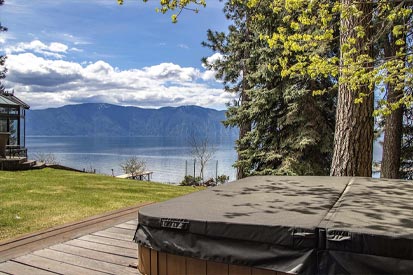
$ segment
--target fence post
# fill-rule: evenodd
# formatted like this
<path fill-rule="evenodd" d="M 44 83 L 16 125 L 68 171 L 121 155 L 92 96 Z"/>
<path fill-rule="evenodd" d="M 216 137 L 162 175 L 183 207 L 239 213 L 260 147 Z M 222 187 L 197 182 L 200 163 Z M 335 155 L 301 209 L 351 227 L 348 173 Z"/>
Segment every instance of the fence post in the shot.
<path fill-rule="evenodd" d="M 195 173 L 196 163 L 196 159 L 194 159 L 194 163 L 193 172 L 193 176 L 195 180 L 195 175 L 196 171 Z"/>
<path fill-rule="evenodd" d="M 218 182 L 218 159 L 216 162 L 216 167 L 215 180 L 216 185 Z"/>
<path fill-rule="evenodd" d="M 187 175 L 187 160 L 185 160 L 185 178 Z"/>

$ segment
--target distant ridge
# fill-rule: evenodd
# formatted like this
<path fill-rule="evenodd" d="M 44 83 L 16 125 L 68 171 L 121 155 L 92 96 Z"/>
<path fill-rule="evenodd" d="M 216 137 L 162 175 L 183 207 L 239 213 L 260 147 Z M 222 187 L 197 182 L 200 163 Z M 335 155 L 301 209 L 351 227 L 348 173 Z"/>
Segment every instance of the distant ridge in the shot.
<path fill-rule="evenodd" d="M 145 136 L 168 137 L 178 137 L 187 138 L 192 132 L 197 136 L 207 136 L 211 138 L 230 138 L 235 139 L 238 134 L 237 129 L 231 128 L 225 128 L 222 123 L 225 118 L 225 111 L 221 111 L 197 106 L 165 107 L 158 109 L 148 109 L 133 107 L 126 107 L 109 104 L 90 103 L 75 105 L 67 105 L 62 107 L 39 110 L 31 110 L 27 112 L 26 122 L 27 126 L 27 135 L 66 136 Z"/>

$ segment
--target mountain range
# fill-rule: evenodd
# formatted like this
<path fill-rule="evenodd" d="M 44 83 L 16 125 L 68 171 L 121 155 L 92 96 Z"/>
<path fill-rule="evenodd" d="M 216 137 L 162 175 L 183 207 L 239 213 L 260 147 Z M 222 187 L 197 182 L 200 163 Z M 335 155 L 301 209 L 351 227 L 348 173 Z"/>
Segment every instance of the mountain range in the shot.
<path fill-rule="evenodd" d="M 210 138 L 230 138 L 235 139 L 238 135 L 238 130 L 234 128 L 226 128 L 222 123 L 225 118 L 225 111 L 221 111 L 197 106 L 165 107 L 158 109 L 148 109 L 133 107 L 126 107 L 109 104 L 89 103 L 84 104 L 68 105 L 57 108 L 51 108 L 39 110 L 29 110 L 26 115 L 26 127 L 27 135 L 70 136 L 145 136 L 168 137 L 183 137 L 187 138 L 189 135 L 202 136 L 207 136 Z"/>

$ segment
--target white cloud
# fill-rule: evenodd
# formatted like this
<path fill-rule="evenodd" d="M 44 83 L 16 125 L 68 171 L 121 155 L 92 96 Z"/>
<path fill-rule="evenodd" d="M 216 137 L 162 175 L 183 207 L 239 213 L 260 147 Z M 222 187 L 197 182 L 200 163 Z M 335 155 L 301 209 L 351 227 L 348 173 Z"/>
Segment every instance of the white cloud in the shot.
<path fill-rule="evenodd" d="M 10 42 L 11 41 L 15 40 L 16 38 L 12 33 L 8 32 L 1 32 L 0 35 L 0 44 L 5 44 Z"/>
<path fill-rule="evenodd" d="M 83 50 L 75 47 L 73 47 L 69 49 L 70 51 L 77 52 L 83 52 Z"/>
<path fill-rule="evenodd" d="M 209 79 L 209 72 L 190 67 L 184 67 L 171 63 L 163 63 L 156 65 L 137 69 L 123 70 L 116 68 L 104 61 L 75 63 L 59 59 L 48 59 L 47 55 L 43 57 L 30 52 L 25 53 L 9 54 L 7 65 L 9 71 L 5 83 L 8 88 L 14 89 L 16 93 L 35 108 L 55 107 L 70 104 L 88 102 L 98 102 L 145 107 L 153 107 L 191 105 L 196 105 L 219 108 L 223 108 L 225 104 L 232 99 L 232 95 L 225 93 L 222 89 L 213 87 L 202 80 Z M 69 49 L 58 45 L 47 45 L 37 42 L 26 48 L 36 52 L 32 49 L 43 49 L 58 54 Z"/>
<path fill-rule="evenodd" d="M 61 52 L 65 53 L 68 49 L 68 46 L 65 45 L 61 43 L 53 42 L 51 43 L 50 44 L 48 50 L 54 52 Z"/>
<path fill-rule="evenodd" d="M 189 46 L 185 44 L 178 44 L 178 47 L 184 49 L 189 49 Z"/>
<path fill-rule="evenodd" d="M 207 58 L 206 57 L 206 61 L 208 64 L 212 64 L 219 60 L 222 60 L 224 57 L 225 56 L 219 53 L 215 53 Z M 215 80 L 216 71 L 212 70 L 206 70 L 204 74 L 203 73 L 202 79 L 206 81 Z M 203 63 L 202 66 L 206 69 L 206 67 Z M 222 81 L 218 81 L 216 82 L 220 82 Z"/>
<path fill-rule="evenodd" d="M 84 38 L 78 37 L 68 33 L 58 33 L 53 35 L 57 36 L 63 40 L 67 42 L 71 43 L 75 45 L 85 45 L 92 44 L 91 42 Z"/>
<path fill-rule="evenodd" d="M 214 54 L 206 59 L 208 63 L 212 64 L 217 61 L 220 60 L 224 59 L 224 55 L 223 55 L 220 53 L 214 53 Z"/>
<path fill-rule="evenodd" d="M 28 43 L 24 42 L 21 42 L 15 45 L 6 47 L 5 51 L 7 55 L 15 53 L 21 53 L 30 51 L 36 53 L 41 54 L 44 56 L 58 58 L 63 58 L 68 49 L 68 46 L 64 44 L 56 42 L 53 42 L 47 45 L 39 40 L 34 40 Z"/>

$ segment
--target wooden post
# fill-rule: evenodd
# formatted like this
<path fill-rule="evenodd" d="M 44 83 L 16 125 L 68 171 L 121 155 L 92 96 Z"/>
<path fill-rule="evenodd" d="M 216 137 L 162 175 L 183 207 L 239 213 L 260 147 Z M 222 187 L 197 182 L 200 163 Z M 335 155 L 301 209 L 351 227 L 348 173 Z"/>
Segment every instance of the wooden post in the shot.
<path fill-rule="evenodd" d="M 215 172 L 216 176 L 215 174 L 216 178 L 215 176 L 215 181 L 216 185 L 218 182 L 218 159 L 216 162 L 216 174 Z"/>
<path fill-rule="evenodd" d="M 23 108 L 23 115 L 24 131 L 24 136 L 23 134 L 24 140 L 24 147 L 26 147 L 26 127 L 25 114 L 26 112 Z M 27 158 L 27 154 L 26 152 L 26 156 Z"/>
<path fill-rule="evenodd" d="M 21 117 L 21 112 L 20 112 L 21 107 L 19 107 L 18 110 L 17 127 L 16 131 L 17 133 L 17 146 L 18 144 L 21 149 L 21 123 L 20 119 L 21 121 L 20 115 Z"/>
<path fill-rule="evenodd" d="M 194 159 L 194 163 L 193 174 L 194 180 L 195 178 L 195 172 L 196 174 L 195 170 L 196 164 L 196 159 Z"/>

